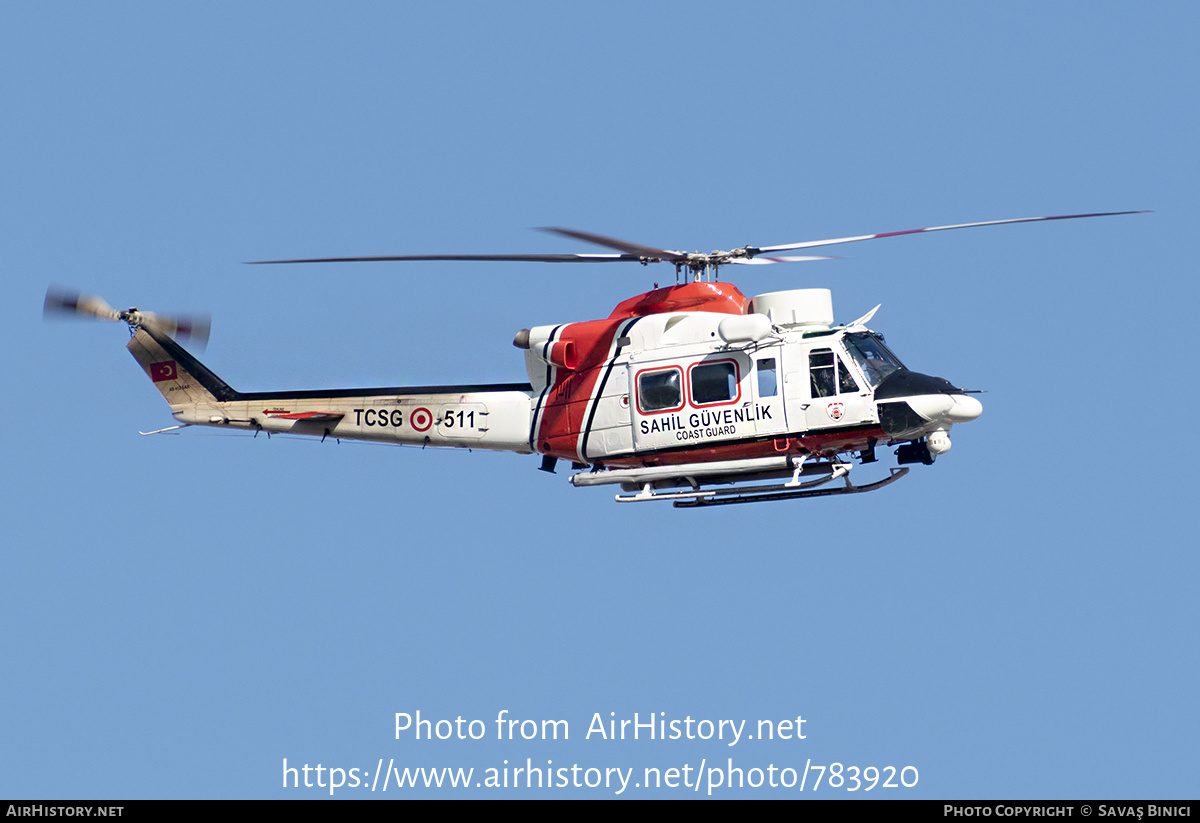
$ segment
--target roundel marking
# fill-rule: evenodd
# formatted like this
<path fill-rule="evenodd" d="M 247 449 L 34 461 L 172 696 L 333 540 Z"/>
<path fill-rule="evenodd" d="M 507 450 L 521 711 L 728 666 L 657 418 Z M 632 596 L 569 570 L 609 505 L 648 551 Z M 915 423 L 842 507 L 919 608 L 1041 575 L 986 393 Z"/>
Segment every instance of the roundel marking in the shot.
<path fill-rule="evenodd" d="M 433 418 L 429 410 L 423 407 L 418 407 L 411 413 L 410 420 L 412 426 L 415 431 L 422 432 L 427 431 L 432 424 Z"/>

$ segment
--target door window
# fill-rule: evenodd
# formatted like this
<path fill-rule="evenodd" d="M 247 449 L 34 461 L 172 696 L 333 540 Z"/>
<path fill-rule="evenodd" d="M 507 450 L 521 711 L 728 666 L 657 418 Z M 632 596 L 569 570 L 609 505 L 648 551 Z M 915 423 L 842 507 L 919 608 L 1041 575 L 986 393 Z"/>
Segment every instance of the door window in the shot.
<path fill-rule="evenodd" d="M 650 413 L 682 409 L 682 374 L 678 367 L 658 370 L 642 372 L 637 375 L 637 401 L 639 410 L 644 413 Z"/>
<path fill-rule="evenodd" d="M 818 349 L 810 352 L 810 374 L 812 398 L 830 397 L 840 393 L 857 393 L 859 389 L 856 380 L 840 359 L 836 357 L 831 349 Z"/>
<path fill-rule="evenodd" d="M 777 393 L 777 385 L 776 362 L 774 358 L 757 360 L 758 394 L 760 398 L 774 397 Z"/>
<path fill-rule="evenodd" d="M 736 400 L 739 396 L 739 379 L 737 363 L 731 360 L 696 364 L 689 371 L 690 392 L 692 405 L 701 406 L 728 403 Z"/>

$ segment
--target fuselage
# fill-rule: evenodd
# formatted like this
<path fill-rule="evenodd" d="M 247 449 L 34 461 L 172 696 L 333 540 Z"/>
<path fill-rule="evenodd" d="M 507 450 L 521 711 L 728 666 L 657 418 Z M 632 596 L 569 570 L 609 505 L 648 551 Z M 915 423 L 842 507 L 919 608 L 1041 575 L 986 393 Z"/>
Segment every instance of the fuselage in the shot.
<path fill-rule="evenodd" d="M 730 283 L 696 283 L 662 289 L 625 301 L 605 320 L 534 328 L 518 337 L 527 348 L 526 365 L 535 398 L 530 430 L 529 449 L 576 463 L 609 466 L 652 466 L 785 455 L 872 452 L 875 445 L 943 436 L 953 424 L 974 419 L 982 411 L 979 402 L 946 381 L 907 370 L 877 335 L 862 326 L 834 327 L 828 290 L 808 289 L 762 295 L 748 300 Z"/>
<path fill-rule="evenodd" d="M 945 380 L 907 370 L 864 321 L 835 328 L 829 291 L 820 288 L 777 292 L 748 299 L 732 284 L 703 282 L 658 289 L 621 302 L 606 319 L 523 330 L 514 341 L 525 353 L 529 383 L 243 393 L 233 390 L 170 338 L 138 328 L 128 347 L 170 404 L 179 423 L 401 444 L 538 453 L 578 465 L 606 468 L 649 467 L 857 452 L 869 463 L 876 444 L 901 444 L 901 462 L 928 462 L 949 448 L 949 427 L 979 416 L 980 403 Z"/>

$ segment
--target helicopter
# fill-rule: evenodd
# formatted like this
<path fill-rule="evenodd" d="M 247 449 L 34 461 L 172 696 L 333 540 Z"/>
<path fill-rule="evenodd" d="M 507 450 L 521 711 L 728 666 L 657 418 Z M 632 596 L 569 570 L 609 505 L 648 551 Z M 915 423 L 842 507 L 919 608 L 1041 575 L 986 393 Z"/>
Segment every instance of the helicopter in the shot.
<path fill-rule="evenodd" d="M 468 261 L 672 264 L 677 282 L 623 300 L 603 319 L 520 329 L 512 344 L 523 351 L 528 382 L 513 383 L 255 392 L 235 391 L 175 339 L 206 340 L 209 326 L 204 319 L 113 309 L 99 297 L 50 288 L 44 303 L 45 315 L 69 314 L 125 322 L 131 333 L 127 348 L 169 405 L 177 425 L 142 434 L 159 434 L 192 426 L 428 447 L 481 449 L 542 455 L 540 470 L 554 473 L 559 460 L 571 464 L 573 487 L 620 486 L 617 502 L 671 501 L 675 507 L 692 508 L 878 491 L 908 474 L 910 464 L 931 464 L 951 449 L 950 428 L 981 416 L 980 393 L 907 368 L 869 324 L 879 306 L 848 324 L 835 326 L 830 289 L 803 288 L 746 296 L 734 284 L 718 279 L 721 267 L 826 260 L 830 257 L 779 255 L 784 252 L 943 230 L 1142 213 L 1128 211 L 1005 219 L 705 253 L 667 250 L 573 229 L 551 228 L 546 231 L 613 250 L 602 254 L 407 255 L 255 261 L 259 264 Z M 896 463 L 883 479 L 860 485 L 850 482 L 852 463 L 877 463 L 879 449 L 895 447 Z"/>

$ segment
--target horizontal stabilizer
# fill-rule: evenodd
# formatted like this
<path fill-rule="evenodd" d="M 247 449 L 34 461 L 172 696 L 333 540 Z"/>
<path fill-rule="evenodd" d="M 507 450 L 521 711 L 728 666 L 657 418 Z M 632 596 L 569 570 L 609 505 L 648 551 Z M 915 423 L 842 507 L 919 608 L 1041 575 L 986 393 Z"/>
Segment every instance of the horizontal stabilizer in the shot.
<path fill-rule="evenodd" d="M 266 417 L 272 418 L 292 420 L 323 421 L 335 421 L 339 420 L 345 416 L 345 412 L 322 412 L 318 411 L 298 412 L 291 412 L 284 410 L 272 409 L 268 409 L 263 412 Z"/>

